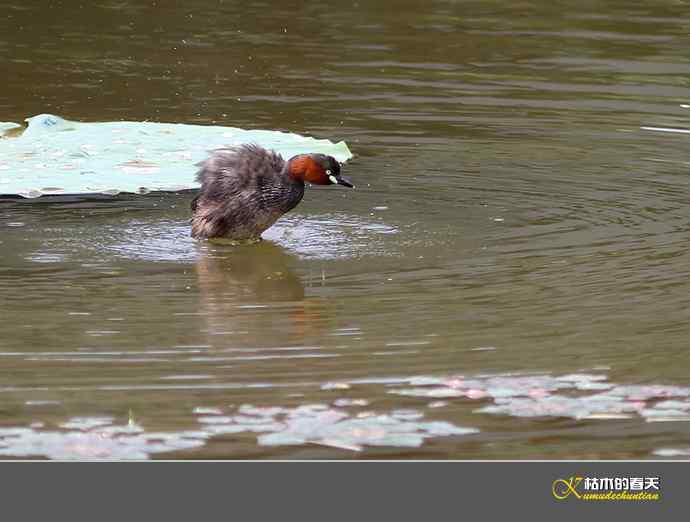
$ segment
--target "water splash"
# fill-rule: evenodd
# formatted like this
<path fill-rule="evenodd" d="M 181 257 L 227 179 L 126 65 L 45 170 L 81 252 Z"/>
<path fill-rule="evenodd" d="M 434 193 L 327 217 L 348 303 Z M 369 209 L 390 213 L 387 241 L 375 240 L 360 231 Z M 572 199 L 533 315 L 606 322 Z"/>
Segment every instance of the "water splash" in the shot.
<path fill-rule="evenodd" d="M 397 228 L 382 223 L 370 222 L 354 216 L 338 216 L 327 214 L 307 217 L 287 215 L 263 234 L 264 239 L 282 247 L 302 259 L 344 259 L 375 255 L 395 255 L 386 242 L 386 236 L 397 233 Z M 101 252 L 109 252 L 118 257 L 138 260 L 172 262 L 187 262 L 196 260 L 206 252 L 232 248 L 232 246 L 220 246 L 193 240 L 190 236 L 189 224 L 170 221 L 149 222 L 133 221 L 125 225 L 103 227 L 100 238 L 94 245 Z M 47 263 L 47 256 L 37 253 L 33 257 Z"/>

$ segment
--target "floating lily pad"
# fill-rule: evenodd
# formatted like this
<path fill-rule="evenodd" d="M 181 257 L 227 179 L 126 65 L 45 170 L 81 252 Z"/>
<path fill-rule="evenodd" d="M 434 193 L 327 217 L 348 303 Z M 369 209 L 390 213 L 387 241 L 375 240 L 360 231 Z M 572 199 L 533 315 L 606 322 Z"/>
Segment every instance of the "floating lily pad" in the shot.
<path fill-rule="evenodd" d="M 147 432 L 139 425 L 132 423 L 121 425 L 110 424 L 114 419 L 102 417 L 87 418 L 79 417 L 63 423 L 60 430 L 45 430 L 30 428 L 0 428 L 0 456 L 25 457 L 41 457 L 64 460 L 133 459 L 137 460 L 146 459 L 152 454 L 201 447 L 210 435 L 204 431 L 168 433 Z"/>
<path fill-rule="evenodd" d="M 0 123 L 0 154 L 0 195 L 20 196 L 30 198 L 46 195 L 73 195 L 133 193 L 146 193 L 152 191 L 176 191 L 199 188 L 194 176 L 198 169 L 195 164 L 207 157 L 209 151 L 222 146 L 254 143 L 277 151 L 287 158 L 297 154 L 315 152 L 332 155 L 342 163 L 353 156 L 344 142 L 334 142 L 284 132 L 261 130 L 247 130 L 231 127 L 145 122 L 112 122 L 88 123 L 69 121 L 53 115 L 43 114 L 27 119 L 28 127 L 15 137 L 10 131 L 20 126 L 12 123 Z"/>
<path fill-rule="evenodd" d="M 569 397 L 558 395 L 552 395 L 540 399 L 524 398 L 496 399 L 494 404 L 480 408 L 478 412 L 510 415 L 517 417 L 536 417 L 545 416 L 566 417 L 578 419 L 596 418 L 601 415 L 615 414 L 618 419 L 620 414 L 633 413 L 641 410 L 635 404 L 620 400 L 612 399 L 608 401 L 589 401 L 585 399 Z"/>
<path fill-rule="evenodd" d="M 269 446 L 315 444 L 353 451 L 361 451 L 366 446 L 420 447 L 427 438 L 476 433 L 478 429 L 459 427 L 445 421 L 424 421 L 422 413 L 415 410 L 394 410 L 390 414 L 362 411 L 356 415 L 343 409 L 329 407 L 323 404 L 310 404 L 291 408 L 262 408 L 249 405 L 242 405 L 235 416 L 210 416 L 197 418 L 203 425 L 203 430 L 213 434 L 260 433 L 257 439 L 260 445 Z M 343 406 L 366 406 L 366 401 L 339 400 Z"/>
<path fill-rule="evenodd" d="M 192 410 L 198 424 L 195 430 L 176 432 L 149 432 L 132 421 L 119 426 L 111 416 L 73 417 L 51 430 L 37 420 L 27 426 L 0 427 L 0 456 L 19 456 L 67 459 L 144 459 L 153 454 L 201 447 L 215 436 L 243 434 L 256 440 L 260 446 L 272 446 L 313 444 L 352 451 L 361 451 L 368 447 L 419 447 L 432 438 L 478 433 L 476 428 L 458 426 L 450 422 L 429 420 L 426 416 L 428 409 L 407 407 L 413 400 L 406 399 L 405 406 L 386 411 L 373 411 L 367 400 L 340 395 L 344 393 L 355 395 L 358 385 L 376 383 L 387 386 L 392 394 L 416 397 L 431 409 L 444 407 L 457 401 L 474 405 L 477 413 L 535 419 L 562 418 L 600 422 L 625 419 L 629 422 L 690 422 L 690 387 L 653 384 L 618 384 L 609 381 L 606 375 L 581 373 L 561 376 L 512 374 L 464 376 L 422 376 L 358 379 L 339 381 L 344 386 L 325 386 L 328 403 L 315 403 L 296 406 L 257 406 L 246 404 L 236 407 L 198 406 Z M 654 452 L 656 456 L 687 458 L 690 450 L 685 448 L 661 448 Z"/>
<path fill-rule="evenodd" d="M 460 399 L 480 400 L 488 403 L 474 411 L 479 413 L 498 414 L 519 417 L 561 417 L 577 419 L 616 419 L 638 417 L 650 422 L 690 421 L 690 388 L 665 385 L 618 385 L 608 381 L 606 375 L 581 373 L 561 376 L 541 375 L 511 375 L 466 377 L 458 376 L 445 378 L 433 377 L 415 377 L 408 380 L 409 387 L 392 389 L 389 393 L 428 399 Z"/>
<path fill-rule="evenodd" d="M 653 451 L 654 456 L 680 459 L 690 459 L 690 448 L 663 448 Z"/>

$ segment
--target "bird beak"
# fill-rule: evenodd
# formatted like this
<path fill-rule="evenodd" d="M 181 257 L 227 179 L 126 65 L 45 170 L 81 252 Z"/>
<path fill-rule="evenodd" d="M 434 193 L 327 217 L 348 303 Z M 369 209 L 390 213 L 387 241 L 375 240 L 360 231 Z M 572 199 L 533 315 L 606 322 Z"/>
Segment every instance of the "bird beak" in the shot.
<path fill-rule="evenodd" d="M 350 180 L 348 178 L 340 176 L 341 177 L 336 177 L 336 182 L 337 184 L 345 186 L 345 187 L 354 188 L 354 186 Z"/>

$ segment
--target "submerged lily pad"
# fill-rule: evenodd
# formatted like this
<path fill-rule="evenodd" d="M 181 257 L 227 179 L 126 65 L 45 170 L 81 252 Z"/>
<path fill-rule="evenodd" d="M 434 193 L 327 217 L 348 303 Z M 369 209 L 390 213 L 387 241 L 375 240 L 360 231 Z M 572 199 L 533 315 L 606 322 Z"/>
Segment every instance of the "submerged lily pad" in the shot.
<path fill-rule="evenodd" d="M 510 375 L 466 377 L 456 376 L 447 378 L 429 377 L 414 377 L 408 381 L 409 387 L 392 389 L 388 393 L 428 399 L 439 399 L 481 400 L 487 404 L 475 410 L 479 413 L 498 414 L 519 417 L 560 417 L 578 419 L 616 419 L 638 417 L 650 422 L 690 421 L 690 388 L 666 385 L 619 385 L 608 381 L 606 375 L 581 373 L 561 376 L 541 375 Z"/>
<path fill-rule="evenodd" d="M 653 453 L 655 456 L 662 457 L 681 459 L 690 459 L 690 448 L 661 448 L 654 451 Z"/>
<path fill-rule="evenodd" d="M 445 421 L 423 421 L 423 414 L 415 410 L 394 410 L 389 415 L 366 410 L 355 415 L 343 409 L 331 408 L 322 404 L 310 404 L 291 408 L 261 408 L 250 405 L 242 405 L 235 416 L 219 416 L 212 423 L 208 417 L 197 419 L 204 425 L 203 430 L 211 434 L 260 433 L 256 439 L 261 446 L 273 446 L 315 444 L 353 451 L 362 451 L 365 446 L 420 447 L 427 438 L 478 433 L 478 429 L 459 427 Z M 346 406 L 359 406 L 365 404 L 347 401 Z"/>
<path fill-rule="evenodd" d="M 43 114 L 27 119 L 28 127 L 16 137 L 7 136 L 0 141 L 0 195 L 17 195 L 30 198 L 46 195 L 74 195 L 91 194 L 146 193 L 152 191 L 175 191 L 198 188 L 195 176 L 197 169 L 195 164 L 207 157 L 209 151 L 222 146 L 254 143 L 277 151 L 287 158 L 297 154 L 315 152 L 331 155 L 341 162 L 353 157 L 344 141 L 336 143 L 290 133 L 262 130 L 247 130 L 231 127 L 145 122 L 111 122 L 87 123 L 70 121 L 53 115 Z M 11 123 L 0 123 L 0 136 L 19 125 Z"/>
<path fill-rule="evenodd" d="M 122 425 L 112 424 L 113 419 L 104 417 L 77 417 L 63 423 L 60 430 L 45 430 L 30 428 L 0 428 L 0 457 L 43 457 L 51 459 L 67 460 L 132 459 L 139 460 L 146 459 L 153 454 L 196 448 L 204 445 L 209 434 L 205 432 L 195 432 L 185 431 L 173 433 L 146 432 L 141 426 L 133 423 Z"/>

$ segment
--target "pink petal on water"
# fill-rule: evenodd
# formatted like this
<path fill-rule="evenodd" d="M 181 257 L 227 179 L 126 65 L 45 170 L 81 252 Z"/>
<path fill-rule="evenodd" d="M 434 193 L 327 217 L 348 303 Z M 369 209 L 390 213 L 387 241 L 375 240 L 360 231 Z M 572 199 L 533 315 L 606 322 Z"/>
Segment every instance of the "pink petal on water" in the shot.
<path fill-rule="evenodd" d="M 465 386 L 465 382 L 460 378 L 453 378 L 447 380 L 443 382 L 443 386 L 444 385 L 448 387 L 457 389 L 458 388 L 462 388 Z"/>
<path fill-rule="evenodd" d="M 485 397 L 488 395 L 486 392 L 480 389 L 476 389 L 472 388 L 473 389 L 468 389 L 466 392 L 466 396 L 469 398 L 473 399 L 477 399 Z"/>
<path fill-rule="evenodd" d="M 540 388 L 536 388 L 534 389 L 533 389 L 528 392 L 528 396 L 532 398 L 537 399 L 543 398 L 549 395 L 549 393 L 546 389 Z"/>

